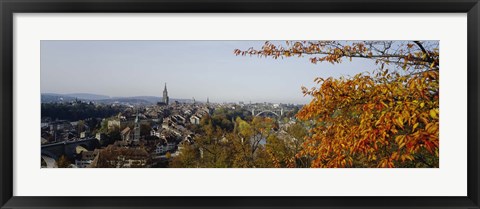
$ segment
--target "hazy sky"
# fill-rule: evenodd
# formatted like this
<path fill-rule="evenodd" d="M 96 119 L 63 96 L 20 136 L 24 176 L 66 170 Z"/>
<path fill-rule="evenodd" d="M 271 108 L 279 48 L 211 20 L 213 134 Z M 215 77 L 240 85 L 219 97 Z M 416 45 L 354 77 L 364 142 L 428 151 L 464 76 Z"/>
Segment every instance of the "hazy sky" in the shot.
<path fill-rule="evenodd" d="M 265 41 L 41 41 L 41 93 L 88 93 L 112 96 L 162 96 L 163 89 L 166 82 L 170 98 L 190 99 L 194 97 L 198 101 L 205 101 L 208 96 L 211 102 L 259 102 L 308 103 L 310 98 L 304 97 L 301 91 L 301 85 L 309 88 L 315 86 L 313 81 L 315 77 L 337 77 L 341 75 L 354 75 L 360 72 L 371 71 L 376 68 L 371 60 L 360 59 L 335 65 L 324 63 L 315 65 L 310 63 L 307 57 L 300 58 L 296 57 L 276 60 L 271 58 L 248 57 L 236 56 L 232 53 L 234 49 L 260 48 Z"/>

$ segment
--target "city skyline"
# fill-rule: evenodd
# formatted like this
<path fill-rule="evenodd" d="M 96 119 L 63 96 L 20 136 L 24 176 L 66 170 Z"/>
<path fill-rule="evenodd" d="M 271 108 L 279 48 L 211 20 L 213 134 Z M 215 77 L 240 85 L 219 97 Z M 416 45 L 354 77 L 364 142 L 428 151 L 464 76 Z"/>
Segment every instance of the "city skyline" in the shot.
<path fill-rule="evenodd" d="M 86 100 L 90 101 L 101 100 L 103 99 L 84 99 L 87 97 L 96 96 L 109 97 L 109 99 L 122 98 L 132 98 L 151 97 L 155 97 L 159 99 L 158 103 L 159 102 L 165 102 L 164 97 L 165 99 L 164 95 L 147 95 L 125 96 L 113 96 L 93 93 L 83 92 L 65 93 L 43 92 L 42 93 L 42 94 L 49 95 L 62 95 L 71 97 L 75 97 L 80 100 Z M 239 100 L 237 101 L 218 101 L 214 102 L 210 101 L 210 97 L 202 98 L 197 98 L 193 97 L 189 98 L 179 98 L 167 96 L 167 97 L 171 102 L 175 102 L 177 100 L 191 100 L 196 102 L 205 103 L 237 103 L 242 102 L 246 104 L 251 103 L 274 103 L 291 104 L 295 104 L 295 105 L 299 104 L 304 105 L 303 103 L 296 103 L 265 101 L 250 101 L 252 100 L 246 101 Z M 167 86 L 167 83 L 165 83 L 165 86 Z M 80 95 L 86 95 L 84 96 L 78 96 Z"/>
<path fill-rule="evenodd" d="M 198 101 L 205 101 L 207 97 L 212 102 L 220 103 L 229 102 L 263 102 L 305 104 L 311 101 L 311 97 L 304 97 L 301 91 L 302 86 L 309 88 L 315 86 L 312 77 L 330 77 L 349 76 L 375 68 L 374 63 L 368 60 L 356 60 L 352 62 L 346 62 L 341 65 L 311 64 L 307 57 L 299 59 L 272 59 L 243 57 L 232 54 L 234 49 L 245 49 L 262 46 L 265 41 L 41 41 L 41 93 L 54 93 L 61 94 L 84 93 L 103 95 L 111 97 L 162 96 L 163 87 L 166 82 L 169 87 L 170 97 L 174 99 L 190 99 L 194 98 Z"/>

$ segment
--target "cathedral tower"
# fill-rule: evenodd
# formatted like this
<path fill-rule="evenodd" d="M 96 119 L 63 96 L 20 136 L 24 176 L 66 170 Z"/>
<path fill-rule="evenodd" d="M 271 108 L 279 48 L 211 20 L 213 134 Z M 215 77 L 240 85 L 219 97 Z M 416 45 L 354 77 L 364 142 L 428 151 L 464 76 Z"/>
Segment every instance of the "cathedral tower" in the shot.
<path fill-rule="evenodd" d="M 169 104 L 169 100 L 167 88 L 166 83 L 165 84 L 165 85 L 163 93 L 163 104 L 164 102 L 166 106 L 167 105 Z"/>
<path fill-rule="evenodd" d="M 140 139 L 140 124 L 138 110 L 136 116 L 134 123 L 135 121 L 134 128 L 134 136 L 133 141 L 139 141 Z"/>

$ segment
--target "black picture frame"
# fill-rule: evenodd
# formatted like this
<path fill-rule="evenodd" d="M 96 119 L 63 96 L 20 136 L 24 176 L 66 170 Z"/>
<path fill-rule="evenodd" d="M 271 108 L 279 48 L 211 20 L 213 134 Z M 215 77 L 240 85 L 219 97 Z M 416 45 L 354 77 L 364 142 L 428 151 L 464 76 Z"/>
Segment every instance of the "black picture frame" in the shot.
<path fill-rule="evenodd" d="M 420 0 L 414 1 L 386 0 L 382 1 L 372 0 L 259 0 L 252 1 L 242 0 L 128 0 L 0 0 L 1 18 L 1 53 L 0 60 L 1 66 L 0 105 L 1 109 L 0 146 L 0 208 L 189 208 L 350 208 L 479 208 L 479 150 L 479 96 L 480 92 L 479 55 L 479 20 L 480 6 L 478 0 Z M 13 100 L 13 13 L 126 13 L 201 13 L 205 12 L 214 13 L 281 13 L 285 12 L 304 13 L 468 13 L 468 24 L 468 163 L 468 195 L 464 197 L 312 197 L 125 197 L 29 197 L 13 196 L 13 154 L 12 150 L 13 140 L 13 111 L 15 107 Z"/>

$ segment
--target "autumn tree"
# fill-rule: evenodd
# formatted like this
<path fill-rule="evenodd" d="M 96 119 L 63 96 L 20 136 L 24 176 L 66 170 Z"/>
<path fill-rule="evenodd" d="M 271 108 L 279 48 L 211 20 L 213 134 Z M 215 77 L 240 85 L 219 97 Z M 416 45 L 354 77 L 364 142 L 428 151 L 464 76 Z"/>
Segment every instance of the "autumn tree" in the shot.
<path fill-rule="evenodd" d="M 323 63 L 337 64 L 356 59 L 373 60 L 377 67 L 368 73 L 362 73 L 352 76 L 322 78 L 320 77 L 313 79 L 319 85 L 310 89 L 302 87 L 303 94 L 312 97 L 312 101 L 303 107 L 297 115 L 298 119 L 312 123 L 301 149 L 297 154 L 297 158 L 311 158 L 311 167 L 439 167 L 439 55 L 438 42 L 434 41 L 305 41 L 287 41 L 285 45 L 267 42 L 259 49 L 233 50 L 236 55 L 277 58 L 302 57 L 307 58 L 312 64 Z"/>
<path fill-rule="evenodd" d="M 273 167 L 283 168 L 308 167 L 310 166 L 310 159 L 305 157 L 299 158 L 295 155 L 301 150 L 304 139 L 308 134 L 306 129 L 307 123 L 298 121 L 288 125 L 284 130 L 276 134 L 271 135 L 267 138 L 266 145 L 266 151 L 272 161 Z"/>
<path fill-rule="evenodd" d="M 290 147 L 288 141 L 284 138 L 279 137 L 276 135 L 270 135 L 267 139 L 266 147 L 265 150 L 268 155 L 268 158 L 271 159 L 273 167 L 281 168 L 284 167 L 296 167 L 295 162 L 295 154 L 294 150 L 290 149 Z"/>
<path fill-rule="evenodd" d="M 213 118 L 209 118 L 209 121 L 206 121 L 202 127 L 203 131 L 203 134 L 196 137 L 195 140 L 195 146 L 199 149 L 201 153 L 199 161 L 201 167 L 215 167 L 219 168 L 224 167 L 231 167 L 230 156 L 234 155 L 234 153 L 229 152 L 230 148 L 228 143 L 225 143 L 224 137 L 227 133 L 223 125 L 226 123 L 218 123 L 216 126 L 214 122 L 216 120 Z"/>
<path fill-rule="evenodd" d="M 65 155 L 62 155 L 57 161 L 57 167 L 60 168 L 70 168 L 68 167 L 72 164 L 71 163 L 67 158 Z"/>
<path fill-rule="evenodd" d="M 191 145 L 185 145 L 178 156 L 172 159 L 172 161 L 169 166 L 171 167 L 178 168 L 196 168 L 200 167 L 198 163 L 199 154 L 198 150 L 195 146 Z"/>
<path fill-rule="evenodd" d="M 273 129 L 276 125 L 274 120 L 270 118 L 266 117 L 260 117 L 256 116 L 250 123 L 245 121 L 238 117 L 236 120 L 236 124 L 234 137 L 233 141 L 237 150 L 240 154 L 236 159 L 243 161 L 247 166 L 245 167 L 271 167 L 267 165 L 267 161 L 261 159 L 266 156 L 264 148 L 261 142 L 265 142 L 273 133 Z"/>
<path fill-rule="evenodd" d="M 232 133 L 226 130 L 232 129 L 229 125 L 225 126 L 226 122 L 220 122 L 226 120 L 226 117 L 221 117 L 215 114 L 214 117 L 207 116 L 203 118 L 198 129 L 197 129 L 193 144 L 187 143 L 184 145 L 178 157 L 174 158 L 171 164 L 172 167 L 195 167 L 218 168 L 232 167 L 232 159 L 236 154 L 233 149 L 230 142 L 226 139 L 226 135 Z M 229 121 L 233 125 L 233 123 Z"/>
<path fill-rule="evenodd" d="M 273 162 L 266 151 L 265 143 L 268 143 L 268 138 L 275 134 L 273 128 L 277 126 L 272 118 L 255 117 L 250 121 L 246 121 L 239 116 L 232 122 L 233 130 L 223 125 L 226 123 L 215 123 L 215 117 L 206 117 L 201 124 L 201 129 L 194 138 L 194 143 L 185 145 L 181 151 L 178 157 L 173 158 L 171 165 L 173 167 L 195 167 L 218 168 L 229 168 L 233 167 L 237 168 L 270 167 L 274 167 Z M 223 121 L 224 117 L 220 117 L 218 121 Z"/>

